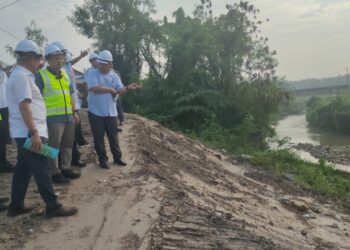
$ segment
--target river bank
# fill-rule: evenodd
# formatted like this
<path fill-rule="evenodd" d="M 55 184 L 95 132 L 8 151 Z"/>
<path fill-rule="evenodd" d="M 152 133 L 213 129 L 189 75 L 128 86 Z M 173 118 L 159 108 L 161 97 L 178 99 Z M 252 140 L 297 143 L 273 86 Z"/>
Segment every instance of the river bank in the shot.
<path fill-rule="evenodd" d="M 324 159 L 327 161 L 335 164 L 350 165 L 350 146 L 331 146 L 317 145 L 306 143 L 300 143 L 298 144 L 293 146 L 294 149 L 305 151 L 309 153 L 314 157 L 318 159 Z M 350 171 L 350 167 L 349 165 L 349 169 Z"/>
<path fill-rule="evenodd" d="M 314 162 L 318 159 L 324 159 L 333 164 L 342 164 L 341 168 L 350 172 L 350 137 L 335 133 L 313 130 L 309 128 L 306 119 L 305 114 L 300 115 L 295 115 L 289 116 L 280 121 L 276 127 L 277 136 L 280 138 L 289 138 L 289 147 L 296 149 L 298 154 L 302 159 Z M 305 155 L 304 152 L 310 153 Z"/>

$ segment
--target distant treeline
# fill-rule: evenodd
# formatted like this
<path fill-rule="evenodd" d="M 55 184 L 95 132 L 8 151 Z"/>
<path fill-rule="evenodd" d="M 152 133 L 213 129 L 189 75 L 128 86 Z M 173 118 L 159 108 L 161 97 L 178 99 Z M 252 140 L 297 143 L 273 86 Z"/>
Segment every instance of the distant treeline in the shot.
<path fill-rule="evenodd" d="M 285 88 L 288 90 L 300 90 L 318 88 L 327 87 L 332 86 L 330 87 L 342 86 L 347 84 L 347 76 L 345 75 L 340 75 L 338 76 L 320 79 L 307 79 L 296 81 L 290 81 L 286 83 Z"/>

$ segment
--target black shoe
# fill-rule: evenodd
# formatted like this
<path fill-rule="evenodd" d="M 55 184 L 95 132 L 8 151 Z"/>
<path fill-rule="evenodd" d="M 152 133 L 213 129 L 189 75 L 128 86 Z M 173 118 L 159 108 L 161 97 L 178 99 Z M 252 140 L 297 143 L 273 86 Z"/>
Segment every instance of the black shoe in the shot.
<path fill-rule="evenodd" d="M 70 180 L 61 174 L 56 174 L 58 175 L 53 175 L 52 178 L 52 182 L 56 184 L 69 184 L 70 182 Z"/>
<path fill-rule="evenodd" d="M 124 162 L 124 161 L 120 159 L 116 159 L 115 161 L 114 159 L 114 163 L 120 166 L 125 166 L 128 164 Z"/>
<path fill-rule="evenodd" d="M 118 127 L 117 130 L 117 132 L 122 132 L 122 129 Z"/>
<path fill-rule="evenodd" d="M 0 199 L 0 203 L 8 202 L 9 200 L 9 198 L 5 197 L 1 197 Z"/>
<path fill-rule="evenodd" d="M 1 204 L 0 202 L 0 212 L 8 210 L 8 206 L 4 204 Z"/>
<path fill-rule="evenodd" d="M 109 167 L 107 162 L 102 162 L 104 163 L 100 163 L 100 168 L 106 169 L 110 169 L 110 167 Z"/>
<path fill-rule="evenodd" d="M 14 170 L 14 166 L 8 162 L 7 161 L 5 162 L 0 164 L 0 172 L 3 173 L 12 173 Z"/>
<path fill-rule="evenodd" d="M 75 207 L 71 207 L 59 206 L 59 207 L 53 210 L 50 210 L 46 209 L 46 215 L 49 217 L 65 217 L 75 215 L 78 211 L 79 210 Z"/>
<path fill-rule="evenodd" d="M 81 174 L 74 171 L 70 169 L 66 170 L 61 170 L 62 175 L 68 178 L 72 179 L 76 179 L 80 177 L 81 175 Z"/>
<path fill-rule="evenodd" d="M 87 164 L 81 160 L 77 160 L 79 161 L 72 161 L 71 164 L 78 167 L 85 167 Z"/>
<path fill-rule="evenodd" d="M 9 217 L 13 217 L 23 214 L 31 212 L 35 207 L 33 206 L 27 207 L 23 206 L 25 207 L 17 207 L 15 208 L 10 206 L 8 210 L 7 216 Z"/>

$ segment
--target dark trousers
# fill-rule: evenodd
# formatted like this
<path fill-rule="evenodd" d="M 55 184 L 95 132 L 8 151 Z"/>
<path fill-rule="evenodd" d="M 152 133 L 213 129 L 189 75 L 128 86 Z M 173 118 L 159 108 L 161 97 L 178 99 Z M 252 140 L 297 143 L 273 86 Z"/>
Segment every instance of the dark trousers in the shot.
<path fill-rule="evenodd" d="M 17 162 L 13 176 L 12 181 L 11 202 L 10 207 L 15 208 L 24 207 L 24 201 L 28 186 L 32 175 L 33 175 L 38 188 L 40 194 L 46 205 L 48 209 L 53 209 L 60 206 L 54 191 L 51 179 L 51 170 L 48 163 L 48 159 L 43 156 L 29 151 L 25 149 L 23 149 L 23 145 L 26 139 L 24 138 L 15 138 L 17 145 Z M 44 141 L 46 139 L 41 139 Z"/>
<path fill-rule="evenodd" d="M 0 113 L 2 117 L 3 124 L 3 128 L 5 132 L 4 139 L 5 137 L 6 142 L 7 142 L 11 141 L 9 129 L 9 111 L 7 107 L 6 108 L 2 108 L 0 109 Z"/>
<path fill-rule="evenodd" d="M 78 149 L 78 145 L 76 140 L 75 139 L 72 149 L 72 162 L 78 162 L 80 159 L 81 154 Z"/>
<path fill-rule="evenodd" d="M 97 116 L 89 112 L 88 113 L 89 121 L 91 126 L 94 142 L 95 149 L 100 163 L 108 162 L 108 159 L 104 143 L 104 136 L 106 132 L 108 139 L 111 152 L 113 156 L 114 160 L 121 159 L 122 155 L 119 145 L 117 129 L 117 122 L 116 117 L 103 117 Z"/>
<path fill-rule="evenodd" d="M 125 120 L 123 110 L 121 97 L 119 96 L 117 100 L 117 110 L 119 123 L 121 122 L 125 122 L 123 121 Z"/>
<path fill-rule="evenodd" d="M 83 135 L 81 124 L 81 122 L 79 122 L 77 126 L 76 124 L 75 131 L 75 140 L 78 145 L 82 146 L 86 144 L 86 141 Z"/>
<path fill-rule="evenodd" d="M 0 166 L 1 168 L 2 164 L 6 163 L 6 133 L 4 127 L 4 123 L 2 119 L 0 122 Z"/>

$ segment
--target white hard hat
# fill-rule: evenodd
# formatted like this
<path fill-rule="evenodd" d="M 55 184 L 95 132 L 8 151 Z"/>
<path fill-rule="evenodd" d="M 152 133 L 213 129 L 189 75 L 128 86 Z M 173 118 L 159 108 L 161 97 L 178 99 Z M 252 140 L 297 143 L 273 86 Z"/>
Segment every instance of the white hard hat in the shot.
<path fill-rule="evenodd" d="M 105 64 L 111 63 L 113 62 L 113 58 L 111 52 L 107 50 L 104 50 L 100 52 L 97 58 L 97 62 Z"/>
<path fill-rule="evenodd" d="M 45 57 L 56 55 L 63 54 L 63 52 L 56 46 L 51 44 L 45 48 Z"/>
<path fill-rule="evenodd" d="M 51 45 L 55 45 L 57 47 L 63 52 L 67 52 L 67 50 L 65 46 L 64 46 L 62 42 L 58 41 L 55 41 L 51 43 Z"/>
<path fill-rule="evenodd" d="M 92 60 L 93 60 L 98 58 L 98 55 L 96 53 L 92 52 L 89 57 L 89 61 Z"/>
<path fill-rule="evenodd" d="M 42 53 L 39 47 L 34 41 L 30 40 L 21 40 L 17 45 L 15 49 L 15 52 L 30 52 L 34 53 L 38 55 L 42 55 Z"/>
<path fill-rule="evenodd" d="M 72 62 L 73 58 L 72 59 L 72 54 L 70 53 L 66 53 L 65 60 L 66 63 L 68 63 Z"/>

